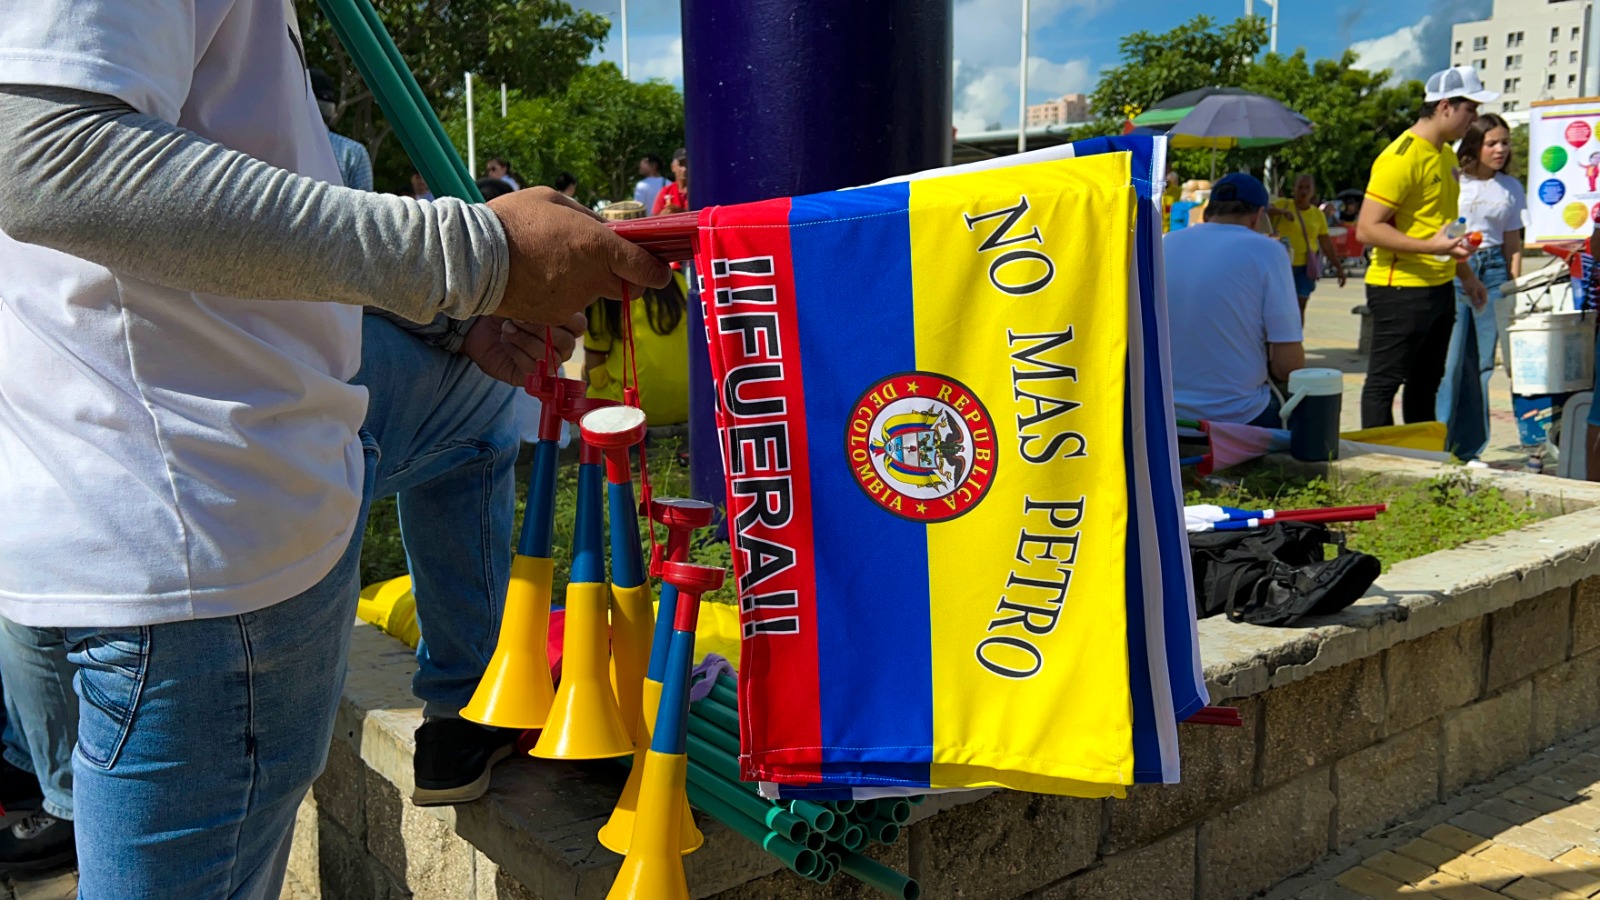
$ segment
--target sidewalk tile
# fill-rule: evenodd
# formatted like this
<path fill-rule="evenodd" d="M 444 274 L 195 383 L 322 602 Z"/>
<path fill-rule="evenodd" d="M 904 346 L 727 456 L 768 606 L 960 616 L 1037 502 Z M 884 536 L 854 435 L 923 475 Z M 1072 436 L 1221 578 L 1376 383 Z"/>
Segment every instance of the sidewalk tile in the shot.
<path fill-rule="evenodd" d="M 1340 874 L 1336 880 L 1337 884 L 1365 898 L 1376 900 L 1389 900 L 1389 898 L 1400 898 L 1407 891 L 1408 885 L 1363 867 L 1357 867 Z"/>
<path fill-rule="evenodd" d="M 1490 890 L 1498 890 L 1520 877 L 1520 873 L 1490 861 L 1473 856 L 1466 856 L 1448 862 L 1440 866 L 1441 871 L 1480 885 Z"/>
<path fill-rule="evenodd" d="M 1592 831 L 1600 833 L 1600 808 L 1592 807 L 1580 804 L 1576 805 L 1566 805 L 1559 809 L 1545 812 L 1549 816 L 1570 821 Z"/>
<path fill-rule="evenodd" d="M 1506 799 L 1502 797 L 1494 797 L 1477 804 L 1474 809 L 1479 812 L 1503 819 L 1513 824 L 1525 824 L 1538 818 L 1541 814 L 1538 810 Z"/>
<path fill-rule="evenodd" d="M 1496 841 L 1528 852 L 1545 859 L 1551 860 L 1577 846 L 1578 842 L 1550 832 L 1562 830 L 1559 825 L 1564 824 L 1571 828 L 1577 828 L 1569 823 L 1560 823 L 1550 826 L 1516 826 L 1497 836 Z"/>
<path fill-rule="evenodd" d="M 1534 878 L 1521 878 L 1500 890 L 1501 894 L 1514 900 L 1585 900 L 1579 896 Z"/>
<path fill-rule="evenodd" d="M 1487 836 L 1477 834 L 1453 825 L 1441 824 L 1425 831 L 1423 837 L 1438 844 L 1469 854 L 1477 853 L 1491 844 Z"/>
<path fill-rule="evenodd" d="M 14 897 L 18 900 L 74 900 L 77 895 L 77 877 L 75 872 L 68 872 L 46 877 L 17 877 L 14 883 Z"/>
<path fill-rule="evenodd" d="M 1419 882 L 1434 874 L 1437 868 L 1387 850 L 1365 860 L 1362 864 L 1365 868 L 1407 884 Z"/>
<path fill-rule="evenodd" d="M 1579 784 L 1548 774 L 1536 776 L 1525 783 L 1529 788 L 1542 792 L 1548 795 L 1571 801 L 1577 801 L 1586 799 L 1592 796 L 1588 789 L 1588 784 Z"/>
<path fill-rule="evenodd" d="M 1561 799 L 1534 790 L 1524 785 L 1520 785 L 1503 792 L 1500 797 L 1547 814 L 1552 814 L 1562 810 L 1571 809 L 1570 803 Z"/>
<path fill-rule="evenodd" d="M 1498 843 L 1478 853 L 1476 858 L 1488 860 L 1524 875 L 1531 875 L 1543 878 L 1547 872 L 1556 872 L 1568 868 L 1562 864 L 1543 858 L 1506 844 Z"/>
<path fill-rule="evenodd" d="M 1348 889 L 1332 881 L 1317 885 L 1298 895 L 1295 900 L 1365 900 L 1364 896 Z M 1494 895 L 1489 895 L 1490 900 L 1495 900 Z"/>
<path fill-rule="evenodd" d="M 1511 830 L 1516 825 L 1497 816 L 1492 816 L 1473 809 L 1457 815 L 1448 820 L 1450 824 L 1492 840 L 1498 840 L 1500 835 Z"/>
<path fill-rule="evenodd" d="M 1398 853 L 1437 869 L 1440 865 L 1462 855 L 1462 851 L 1454 849 L 1424 838 L 1418 838 L 1397 849 Z"/>
<path fill-rule="evenodd" d="M 1504 900 L 1503 895 L 1492 892 L 1480 886 L 1444 873 L 1439 873 L 1415 887 L 1427 892 L 1428 896 L 1436 897 L 1442 900 Z"/>

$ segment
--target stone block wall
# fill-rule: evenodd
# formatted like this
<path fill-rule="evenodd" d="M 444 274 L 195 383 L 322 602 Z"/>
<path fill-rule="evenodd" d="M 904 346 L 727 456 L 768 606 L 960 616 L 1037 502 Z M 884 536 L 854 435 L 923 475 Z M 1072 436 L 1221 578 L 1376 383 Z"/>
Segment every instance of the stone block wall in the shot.
<path fill-rule="evenodd" d="M 1101 802 L 1003 792 L 932 797 L 884 859 L 920 880 L 925 898 L 1064 900 L 1068 898 L 1229 898 L 1250 896 L 1308 867 L 1327 854 L 1497 775 L 1553 743 L 1600 724 L 1600 495 L 1559 498 L 1580 510 L 1489 541 L 1399 565 L 1347 614 L 1306 629 L 1261 629 L 1208 620 L 1200 628 L 1213 702 L 1239 707 L 1245 727 L 1181 726 L 1182 785 L 1131 787 L 1126 800 Z M 377 631 L 358 626 L 345 700 L 326 772 L 301 810 L 291 858 L 291 877 L 328 900 L 385 900 L 408 897 L 448 900 L 601 900 L 619 861 L 593 839 L 615 796 L 615 772 L 542 764 L 501 769 L 489 797 L 464 807 L 427 810 L 410 806 L 410 732 L 420 718 L 407 689 L 412 661 Z M 686 860 L 693 897 L 719 900 L 862 899 L 876 895 L 849 877 L 821 887 L 779 870 L 775 861 L 707 819 L 707 846 Z"/>

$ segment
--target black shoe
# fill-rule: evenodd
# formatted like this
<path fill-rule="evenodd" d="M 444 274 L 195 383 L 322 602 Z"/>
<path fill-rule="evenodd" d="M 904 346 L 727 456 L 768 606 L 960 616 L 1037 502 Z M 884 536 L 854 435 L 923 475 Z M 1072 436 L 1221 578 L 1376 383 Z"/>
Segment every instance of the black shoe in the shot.
<path fill-rule="evenodd" d="M 487 791 L 493 765 L 513 754 L 517 737 L 515 730 L 488 728 L 465 720 L 449 718 L 429 718 L 415 731 L 414 783 L 413 803 L 419 806 L 437 806 L 468 802 L 478 799 Z"/>
<path fill-rule="evenodd" d="M 76 860 L 74 826 L 71 821 L 57 818 L 42 810 L 38 810 L 11 826 L 0 831 L 0 874 L 6 874 L 41 871 L 67 866 Z"/>
<path fill-rule="evenodd" d="M 37 778 L 31 773 L 0 758 L 0 803 L 8 815 L 15 812 L 37 809 L 42 803 L 42 791 Z"/>

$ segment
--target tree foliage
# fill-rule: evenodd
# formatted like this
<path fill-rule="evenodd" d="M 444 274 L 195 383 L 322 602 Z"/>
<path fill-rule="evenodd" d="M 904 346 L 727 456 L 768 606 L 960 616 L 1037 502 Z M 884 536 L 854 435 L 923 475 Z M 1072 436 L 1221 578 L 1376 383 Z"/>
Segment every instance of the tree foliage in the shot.
<path fill-rule="evenodd" d="M 1309 63 L 1303 49 L 1289 56 L 1268 55 L 1249 70 L 1241 86 L 1277 99 L 1315 123 L 1311 135 L 1271 149 L 1241 150 L 1229 154 L 1228 162 L 1260 171 L 1268 153 L 1275 159 L 1275 172 L 1280 176 L 1307 171 L 1316 177 L 1322 197 L 1347 188 L 1365 186 L 1373 159 L 1416 118 L 1422 107 L 1423 85 L 1414 79 L 1391 85 L 1389 71 L 1368 72 L 1357 67 L 1357 55 L 1347 50 L 1339 60 L 1320 59 Z"/>
<path fill-rule="evenodd" d="M 560 171 L 571 172 L 579 181 L 579 201 L 631 199 L 639 157 L 650 152 L 665 158 L 684 142 L 684 111 L 682 95 L 673 86 L 661 82 L 631 83 L 611 62 L 583 68 L 561 93 L 541 96 L 510 92 L 506 118 L 500 115 L 498 95 L 477 97 L 475 135 L 480 161 L 494 155 L 508 160 L 525 185 L 551 183 Z M 465 147 L 465 103 L 460 97 L 445 117 L 445 130 L 457 147 Z"/>
<path fill-rule="evenodd" d="M 563 92 L 610 29 L 604 16 L 576 10 L 561 0 L 376 0 L 375 7 L 430 103 L 437 109 L 451 102 L 462 92 L 465 72 L 471 71 L 495 91 L 501 81 L 532 97 Z M 317 3 L 303 1 L 297 5 L 308 65 L 321 67 L 332 76 L 339 92 L 334 129 L 366 145 L 373 159 L 379 186 L 399 186 L 410 173 L 411 167 L 371 94 Z"/>
<path fill-rule="evenodd" d="M 1123 122 L 1163 99 L 1182 92 L 1210 86 L 1239 87 L 1276 98 L 1314 122 L 1312 135 L 1271 149 L 1237 149 L 1215 154 L 1216 173 L 1247 168 L 1261 175 L 1268 155 L 1272 155 L 1277 176 L 1306 170 L 1316 176 L 1322 196 L 1365 183 L 1372 159 L 1413 120 L 1421 106 L 1422 84 L 1414 80 L 1392 83 L 1388 70 L 1371 72 L 1358 68 L 1357 56 L 1347 50 L 1339 60 L 1308 60 L 1303 49 L 1286 56 L 1271 53 L 1256 59 L 1267 38 L 1265 21 L 1259 17 L 1243 18 L 1221 26 L 1203 14 L 1165 33 L 1136 32 L 1125 37 L 1120 44 L 1122 63 L 1103 72 L 1090 103 L 1100 119 L 1083 130 L 1083 135 L 1118 133 Z M 1209 177 L 1214 156 L 1208 150 L 1173 151 L 1170 164 L 1185 178 Z"/>
<path fill-rule="evenodd" d="M 1240 86 L 1246 78 L 1255 56 L 1267 41 L 1266 22 L 1259 17 L 1243 18 L 1219 27 L 1209 16 L 1201 15 L 1161 35 L 1141 30 L 1123 37 L 1118 46 L 1123 63 L 1104 71 L 1090 99 L 1091 110 L 1099 117 L 1118 123 L 1139 113 L 1163 99 L 1182 92 L 1210 86 Z"/>

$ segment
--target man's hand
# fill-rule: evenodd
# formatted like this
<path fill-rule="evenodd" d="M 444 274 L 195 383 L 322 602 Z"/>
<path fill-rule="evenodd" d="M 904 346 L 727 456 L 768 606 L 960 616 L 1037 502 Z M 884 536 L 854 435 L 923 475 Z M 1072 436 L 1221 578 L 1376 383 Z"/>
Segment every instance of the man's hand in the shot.
<path fill-rule="evenodd" d="M 487 204 L 502 221 L 511 255 L 509 278 L 497 315 L 533 325 L 561 325 L 601 296 L 621 300 L 621 281 L 632 283 L 635 297 L 646 287 L 663 288 L 671 278 L 670 268 L 633 243 L 616 236 L 595 214 L 551 188 L 541 187 L 508 193 Z"/>
<path fill-rule="evenodd" d="M 1347 277 L 1342 265 L 1338 265 L 1335 269 L 1336 278 L 1338 286 L 1342 288 L 1346 285 Z"/>
<path fill-rule="evenodd" d="M 464 336 L 460 351 L 491 377 L 521 388 L 528 376 L 536 371 L 538 361 L 545 358 L 545 327 L 523 325 L 497 316 L 487 316 L 478 318 Z M 550 329 L 552 349 L 557 357 L 551 361 L 552 370 L 571 357 L 578 339 L 586 329 L 586 319 L 581 313 L 571 317 L 565 325 Z"/>
<path fill-rule="evenodd" d="M 1458 267 L 1458 276 L 1461 281 L 1462 287 L 1475 310 L 1483 310 L 1488 302 L 1487 287 L 1470 268 L 1464 265 Z"/>
<path fill-rule="evenodd" d="M 1448 255 L 1457 260 L 1464 260 L 1470 257 L 1472 250 L 1468 247 L 1464 238 L 1458 237 L 1452 237 L 1447 233 L 1450 226 L 1446 225 L 1433 238 L 1429 239 L 1427 251 L 1437 255 Z"/>

